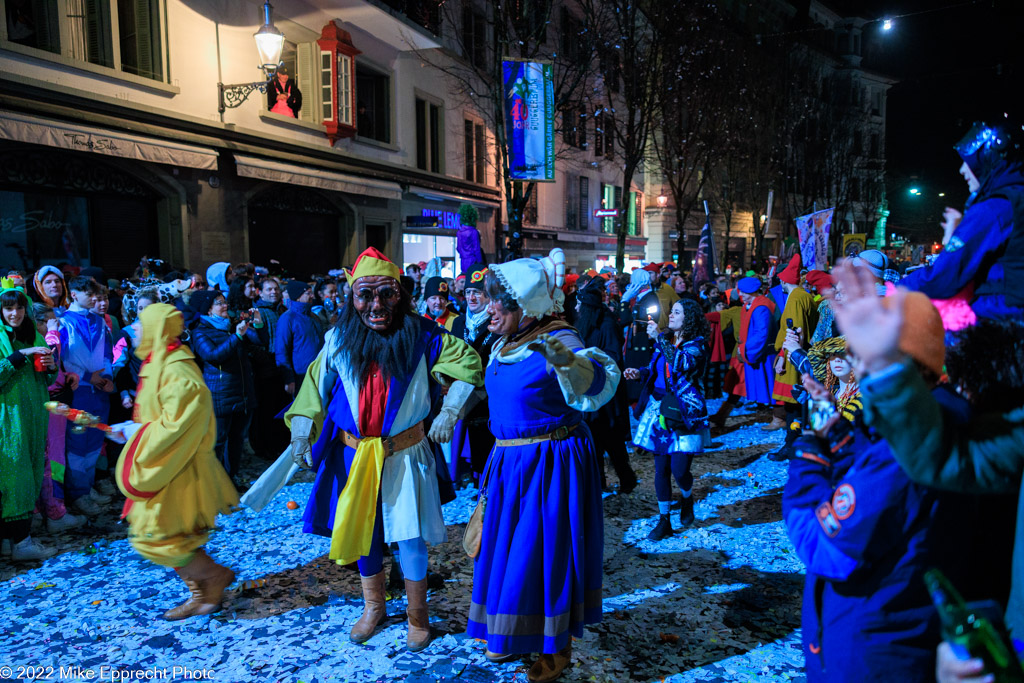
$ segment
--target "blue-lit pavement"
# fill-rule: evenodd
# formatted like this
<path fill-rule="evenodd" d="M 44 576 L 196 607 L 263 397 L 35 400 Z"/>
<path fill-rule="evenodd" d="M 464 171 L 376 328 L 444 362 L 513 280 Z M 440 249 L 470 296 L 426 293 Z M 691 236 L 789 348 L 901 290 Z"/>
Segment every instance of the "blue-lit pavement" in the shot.
<path fill-rule="evenodd" d="M 390 599 L 388 625 L 363 646 L 348 642 L 348 629 L 362 611 L 357 574 L 326 561 L 329 540 L 301 534 L 301 510 L 288 510 L 287 501 L 305 503 L 311 484 L 299 483 L 287 487 L 260 515 L 247 510 L 224 518 L 208 547 L 212 555 L 239 575 L 221 614 L 171 624 L 159 618 L 162 611 L 186 598 L 186 590 L 175 574 L 135 556 L 119 528 L 107 534 L 67 534 L 58 539 L 62 553 L 41 565 L 16 567 L 0 563 L 5 579 L 0 588 L 4 619 L 0 626 L 0 667 L 0 680 L 18 680 L 19 667 L 44 667 L 35 671 L 21 670 L 21 679 L 80 680 L 125 680 L 152 672 L 166 680 L 192 678 L 240 683 L 244 681 L 410 681 L 525 681 L 528 659 L 496 667 L 483 658 L 483 644 L 465 637 L 466 614 L 472 583 L 472 565 L 461 550 L 461 530 L 475 503 L 475 491 L 465 490 L 444 509 L 451 540 L 431 552 L 431 566 L 446 582 L 430 594 L 433 627 L 439 636 L 427 650 L 415 655 L 405 652 L 404 598 Z M 643 483 L 630 496 L 605 496 L 605 619 L 574 644 L 575 666 L 562 677 L 566 681 L 758 681 L 802 680 L 798 625 L 802 567 L 788 542 L 781 519 L 781 494 L 786 467 L 763 456 L 783 440 L 780 432 L 765 433 L 741 413 L 732 423 L 740 427 L 714 440 L 713 448 L 694 461 L 697 523 L 656 544 L 645 538 L 657 519 L 649 461 L 633 459 Z"/>

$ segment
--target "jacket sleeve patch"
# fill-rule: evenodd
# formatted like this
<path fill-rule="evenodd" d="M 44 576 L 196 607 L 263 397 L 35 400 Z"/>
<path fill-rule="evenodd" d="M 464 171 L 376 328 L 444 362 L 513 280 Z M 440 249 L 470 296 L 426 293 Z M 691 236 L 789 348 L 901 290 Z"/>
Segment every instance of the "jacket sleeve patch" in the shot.
<path fill-rule="evenodd" d="M 833 538 L 838 535 L 841 529 L 841 525 L 835 514 L 831 504 L 827 502 L 821 504 L 816 510 L 816 518 L 828 537 Z"/>
<path fill-rule="evenodd" d="M 845 483 L 838 487 L 833 496 L 832 501 L 832 507 L 835 515 L 838 520 L 846 520 L 852 515 L 855 509 L 856 499 L 855 491 L 852 485 Z"/>

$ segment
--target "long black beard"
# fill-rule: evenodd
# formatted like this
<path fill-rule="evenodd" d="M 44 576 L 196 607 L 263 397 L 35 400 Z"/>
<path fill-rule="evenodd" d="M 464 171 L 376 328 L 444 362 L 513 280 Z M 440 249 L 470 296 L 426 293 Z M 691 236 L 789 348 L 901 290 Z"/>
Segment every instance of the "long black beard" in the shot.
<path fill-rule="evenodd" d="M 413 353 L 421 328 L 418 318 L 404 296 L 393 312 L 393 325 L 388 331 L 378 332 L 366 327 L 350 300 L 342 309 L 335 326 L 339 330 L 338 359 L 340 363 L 348 366 L 358 377 L 361 385 L 367 381 L 375 364 L 387 378 L 399 378 L 411 375 L 414 367 Z"/>

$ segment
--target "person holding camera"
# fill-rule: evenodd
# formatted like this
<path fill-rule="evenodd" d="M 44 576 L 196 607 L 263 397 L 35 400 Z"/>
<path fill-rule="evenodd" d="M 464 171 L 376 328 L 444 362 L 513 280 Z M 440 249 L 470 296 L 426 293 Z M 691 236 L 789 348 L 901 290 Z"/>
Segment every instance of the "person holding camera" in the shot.
<path fill-rule="evenodd" d="M 702 388 L 702 382 L 709 359 L 708 339 L 710 332 L 707 320 L 699 304 L 689 298 L 675 301 L 670 310 L 667 331 L 662 331 L 655 319 L 648 322 L 647 335 L 654 340 L 655 350 L 649 365 L 644 369 L 626 368 L 624 378 L 641 382 L 641 395 L 637 405 L 639 423 L 634 440 L 636 448 L 652 453 L 655 459 L 655 481 L 660 517 L 657 525 L 647 537 L 657 542 L 673 533 L 669 515 L 672 498 L 670 475 L 675 477 L 684 497 L 679 515 L 681 527 L 686 527 L 694 521 L 692 492 L 693 478 L 690 470 L 693 454 L 703 452 L 704 437 L 709 428 L 707 408 Z"/>
<path fill-rule="evenodd" d="M 189 303 L 201 318 L 192 332 L 192 350 L 203 364 L 203 378 L 212 395 L 217 428 L 216 454 L 237 487 L 243 443 L 256 406 L 254 378 L 248 352 L 251 346 L 268 344 L 260 310 L 255 309 L 239 312 L 237 321 L 229 317 L 227 299 L 219 291 L 206 290 L 195 292 Z"/>

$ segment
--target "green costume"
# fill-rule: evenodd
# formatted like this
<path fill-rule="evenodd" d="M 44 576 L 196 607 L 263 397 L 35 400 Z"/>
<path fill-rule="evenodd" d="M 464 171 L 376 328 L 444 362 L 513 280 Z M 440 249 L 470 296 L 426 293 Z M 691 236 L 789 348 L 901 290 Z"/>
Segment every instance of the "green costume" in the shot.
<path fill-rule="evenodd" d="M 2 507 L 0 515 L 4 521 L 15 521 L 28 518 L 33 512 L 42 487 L 49 415 L 43 405 L 49 400 L 47 387 L 52 382 L 54 374 L 35 372 L 31 357 L 14 355 L 14 352 L 31 346 L 12 338 L 10 328 L 5 325 L 0 335 L 0 424 L 0 500 Z M 37 333 L 32 346 L 47 346 Z"/>

